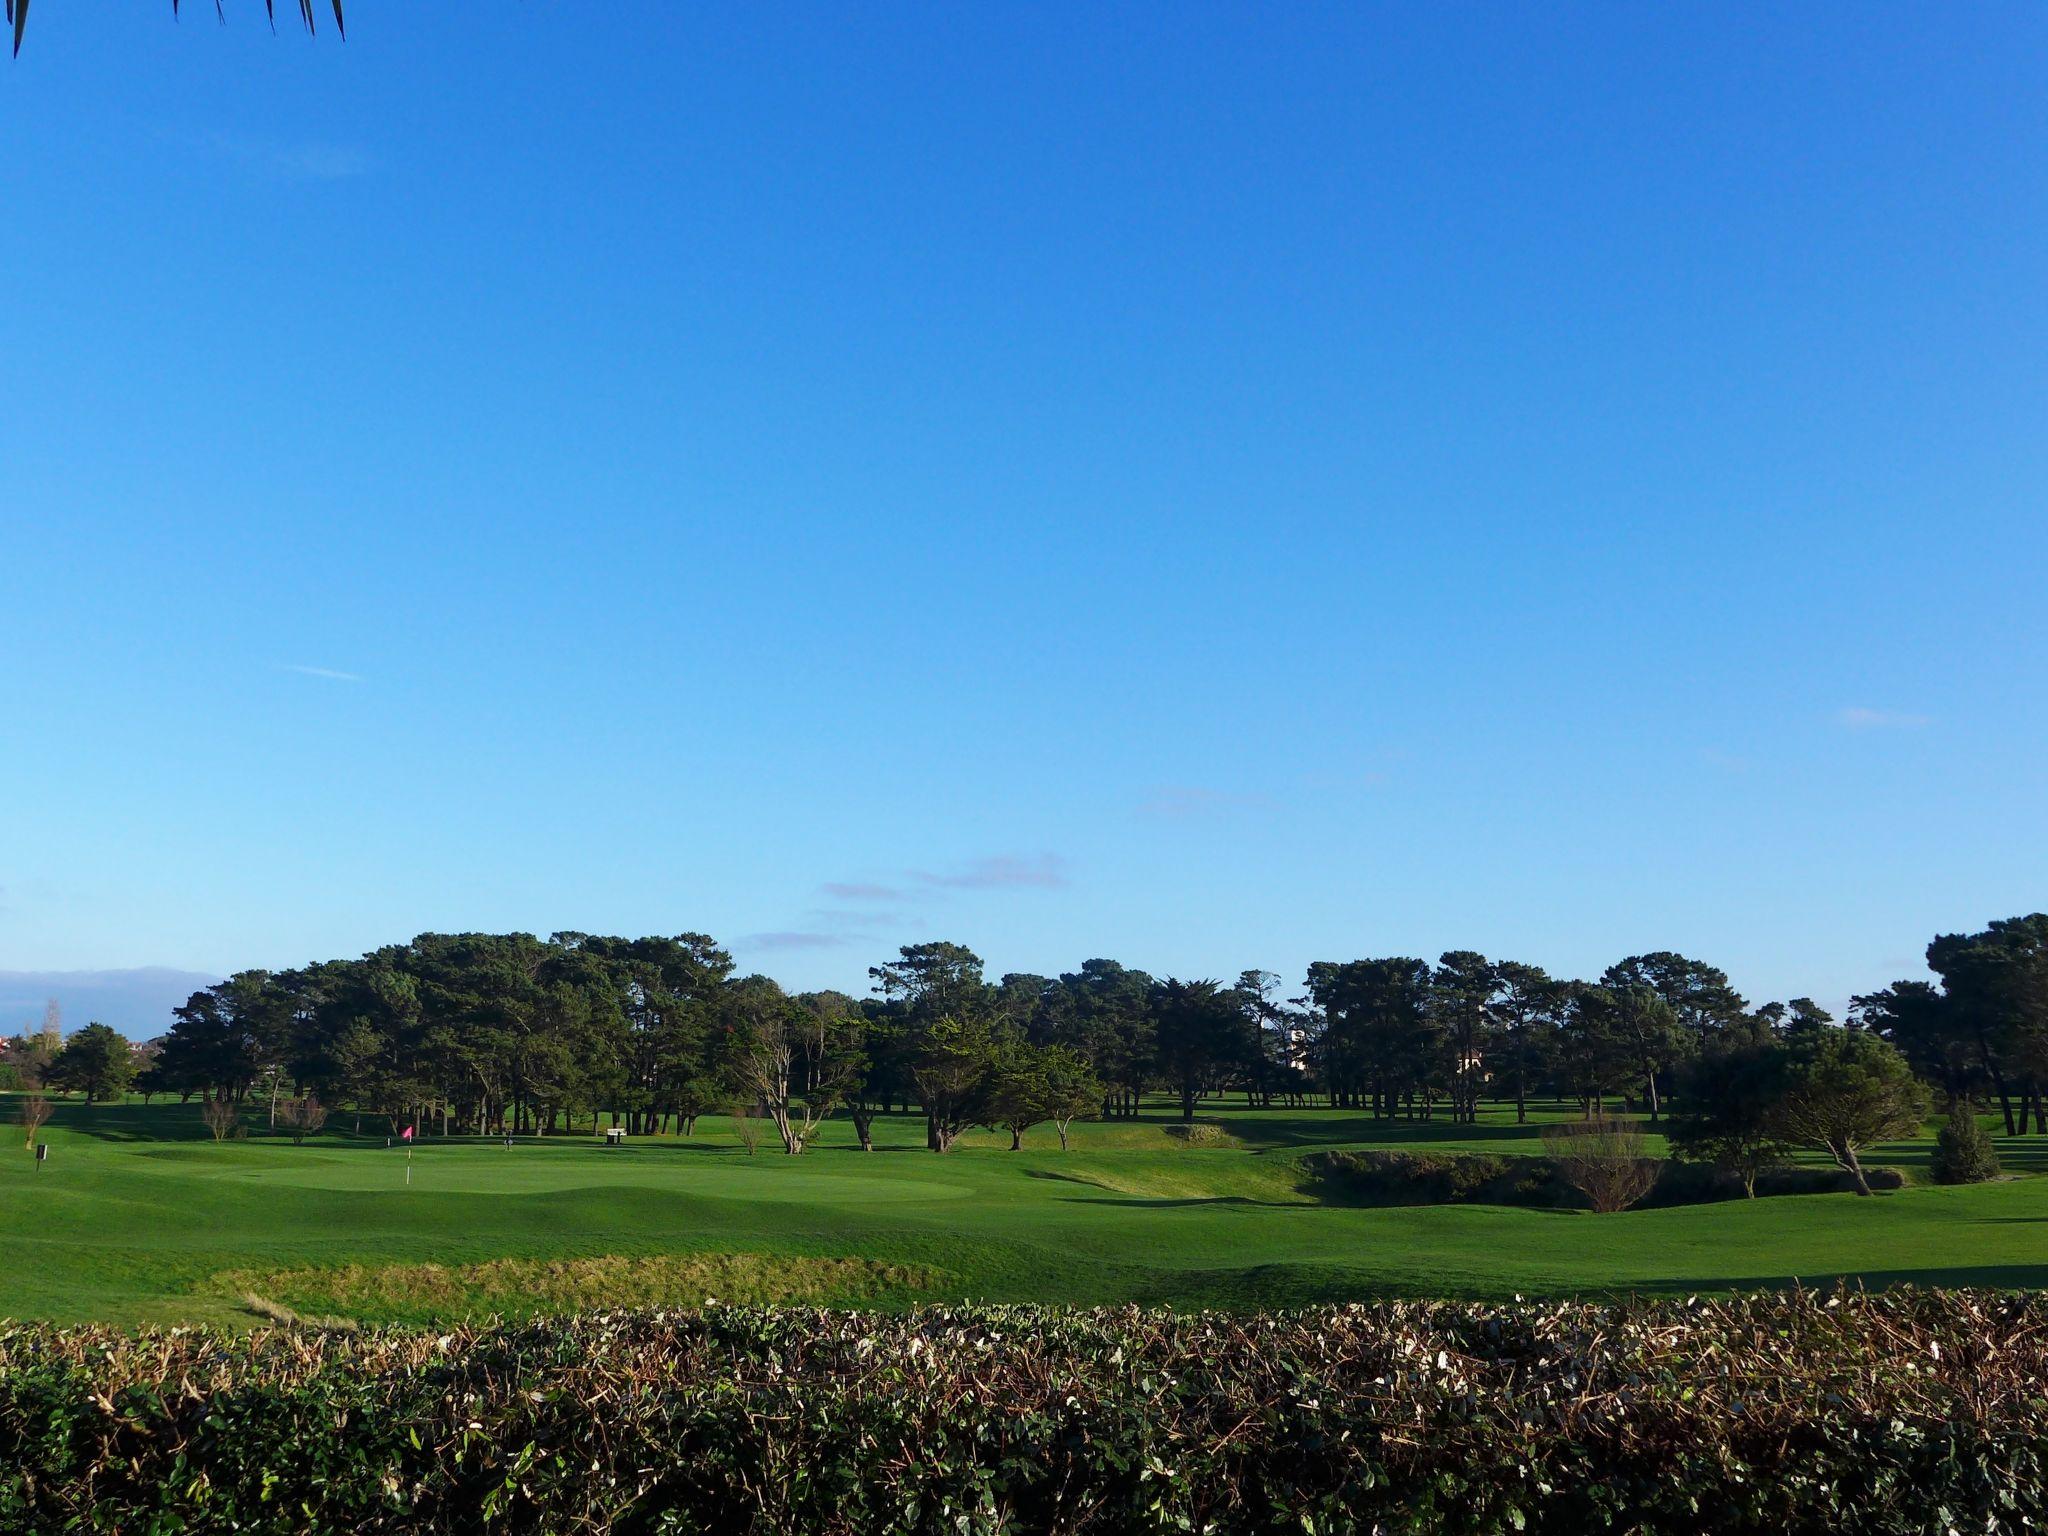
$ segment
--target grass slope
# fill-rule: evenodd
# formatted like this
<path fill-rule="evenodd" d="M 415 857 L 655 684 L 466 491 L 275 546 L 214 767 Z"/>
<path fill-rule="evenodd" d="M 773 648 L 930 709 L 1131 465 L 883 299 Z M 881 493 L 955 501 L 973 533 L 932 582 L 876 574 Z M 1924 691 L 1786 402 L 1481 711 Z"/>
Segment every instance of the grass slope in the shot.
<path fill-rule="evenodd" d="M 39 1172 L 12 1135 L 0 1143 L 0 1316 L 123 1321 L 248 1320 L 241 1294 L 269 1282 L 282 1302 L 379 1320 L 427 1320 L 492 1310 L 548 1310 L 608 1294 L 592 1276 L 617 1275 L 620 1305 L 656 1295 L 674 1302 L 711 1276 L 755 1292 L 893 1306 L 947 1297 L 1088 1304 L 1129 1300 L 1229 1307 L 1288 1305 L 1390 1294 L 1450 1296 L 1719 1291 L 1833 1279 L 2048 1286 L 2048 1145 L 2021 1139 L 2000 1148 L 2017 1179 L 1959 1190 L 1917 1186 L 1886 1197 L 1810 1196 L 1598 1216 L 1481 1206 L 1357 1209 L 1321 1204 L 1304 1191 L 1296 1158 L 1316 1148 L 1377 1146 L 1536 1153 L 1538 1131 L 1494 1112 L 1480 1126 L 1385 1124 L 1342 1112 L 1214 1110 L 1204 1116 L 1230 1132 L 1223 1146 L 1180 1146 L 1163 1108 L 1142 1122 L 1077 1126 L 1074 1149 L 1062 1155 L 1048 1130 L 1012 1154 L 1005 1136 L 972 1136 L 945 1159 L 924 1151 L 916 1118 L 884 1120 L 875 1154 L 860 1154 L 842 1122 L 806 1157 L 745 1153 L 722 1122 L 695 1136 L 606 1148 L 585 1139 L 425 1143 L 410 1160 L 375 1137 L 333 1132 L 302 1148 L 262 1136 L 216 1146 L 187 1106 L 64 1106 L 46 1133 L 52 1158 Z M 1886 1149 L 1873 1159 L 1924 1178 L 1924 1140 Z M 438 1265 L 432 1285 L 363 1274 L 396 1265 Z M 738 1254 L 717 1264 L 593 1263 Z M 354 1267 L 353 1282 L 302 1274 Z"/>

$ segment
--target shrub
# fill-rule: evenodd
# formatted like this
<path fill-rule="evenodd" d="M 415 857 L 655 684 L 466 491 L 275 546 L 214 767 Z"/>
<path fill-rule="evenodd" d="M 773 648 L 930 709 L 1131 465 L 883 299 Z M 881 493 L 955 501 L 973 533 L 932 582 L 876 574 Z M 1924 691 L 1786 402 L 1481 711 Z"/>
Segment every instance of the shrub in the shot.
<path fill-rule="evenodd" d="M 1550 1158 L 1364 1150 L 1333 1150 L 1308 1154 L 1299 1160 L 1310 1192 L 1330 1203 L 1381 1206 L 1475 1203 L 1542 1208 L 1584 1208 L 1591 1203 Z M 1746 1186 L 1739 1173 L 1703 1163 L 1644 1160 L 1653 1183 L 1637 1204 L 1651 1208 L 1724 1201 L 1746 1197 L 1849 1193 L 1857 1187 L 1850 1173 L 1835 1168 L 1779 1167 L 1755 1174 L 1753 1186 Z M 1889 1191 L 1903 1187 L 1904 1179 L 1894 1168 L 1865 1169 L 1870 1187 Z"/>
<path fill-rule="evenodd" d="M 1902 1290 L 1877 1295 L 1792 1293 L 1715 1302 L 1466 1304 L 1396 1302 L 1247 1316 L 999 1307 L 880 1316 L 805 1309 L 606 1314 L 442 1332 L 157 1332 L 0 1326 L 0 1531 L 391 1533 L 772 1531 L 782 1533 L 1198 1532 L 1583 1533 L 2013 1532 L 2048 1521 L 2048 1297 Z"/>
<path fill-rule="evenodd" d="M 1236 1140 L 1223 1126 L 1207 1122 L 1173 1123 L 1161 1128 L 1169 1138 L 1189 1146 L 1219 1146 L 1231 1144 Z"/>
<path fill-rule="evenodd" d="M 1636 1121 L 1600 1114 L 1578 1122 L 1563 1122 L 1545 1127 L 1542 1134 L 1545 1147 L 1563 1179 L 1586 1196 L 1596 1212 L 1619 1213 L 1640 1201 L 1657 1182 L 1661 1163 L 1646 1156 L 1647 1139 Z"/>
<path fill-rule="evenodd" d="M 1935 1183 L 1949 1185 L 1983 1182 L 1999 1176 L 2001 1167 L 1995 1145 L 1968 1104 L 1953 1104 L 1938 1135 L 1931 1162 L 1931 1173 Z"/>
<path fill-rule="evenodd" d="M 280 1107 L 279 1120 L 289 1133 L 295 1145 L 302 1144 L 308 1135 L 317 1134 L 324 1126 L 328 1118 L 328 1111 L 313 1095 L 287 1101 Z"/>
<path fill-rule="evenodd" d="M 1439 1154 L 1373 1150 L 1341 1150 L 1309 1154 L 1300 1161 L 1313 1189 L 1323 1198 L 1338 1203 L 1393 1206 L 1451 1203 L 1478 1203 L 1556 1207 L 1575 1203 L 1574 1193 L 1558 1179 L 1553 1165 L 1544 1159 L 1471 1154 Z"/>
<path fill-rule="evenodd" d="M 224 1141 L 240 1129 L 240 1115 L 238 1106 L 226 1096 L 216 1097 L 209 1095 L 202 1098 L 200 1109 L 201 1119 L 217 1143 Z"/>

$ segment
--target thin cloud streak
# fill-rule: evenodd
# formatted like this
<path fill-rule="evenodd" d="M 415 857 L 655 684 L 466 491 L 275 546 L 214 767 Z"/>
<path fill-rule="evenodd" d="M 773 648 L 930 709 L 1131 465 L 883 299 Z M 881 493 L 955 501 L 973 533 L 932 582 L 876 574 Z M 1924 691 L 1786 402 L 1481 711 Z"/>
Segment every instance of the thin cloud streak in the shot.
<path fill-rule="evenodd" d="M 825 895 L 837 900 L 855 902 L 895 902 L 902 899 L 902 892 L 894 888 L 879 884 L 855 882 L 827 882 L 821 888 Z"/>
<path fill-rule="evenodd" d="M 1031 859 L 1013 856 L 992 856 L 975 859 L 958 871 L 947 873 L 912 871 L 912 878 L 929 887 L 944 889 L 976 890 L 1033 888 L 1040 889 L 1062 889 L 1069 883 L 1064 872 L 1065 861 L 1057 855 L 1047 853 Z"/>
<path fill-rule="evenodd" d="M 746 935 L 737 940 L 735 947 L 771 951 L 800 951 L 841 947 L 854 941 L 859 935 L 796 931 L 770 931 Z"/>
<path fill-rule="evenodd" d="M 1167 819 L 1182 820 L 1240 810 L 1269 808 L 1273 803 L 1266 795 L 1225 791 L 1203 786 L 1172 785 L 1155 787 L 1138 806 L 1140 815 Z"/>
<path fill-rule="evenodd" d="M 353 683 L 365 682 L 364 676 L 343 670 L 310 665 L 277 663 L 279 670 L 305 676 L 331 681 Z"/>
<path fill-rule="evenodd" d="M 1835 717 L 1837 723 L 1850 730 L 1895 729 L 1919 729 L 1931 724 L 1931 718 L 1923 714 L 1895 711 L 1859 706 L 1849 706 L 1839 710 Z"/>
<path fill-rule="evenodd" d="M 201 151 L 211 153 L 262 176 L 290 182 L 329 182 L 365 176 L 373 168 L 369 156 L 358 148 L 326 143 L 277 140 L 259 136 L 232 134 L 216 130 L 190 135 L 170 135 Z"/>

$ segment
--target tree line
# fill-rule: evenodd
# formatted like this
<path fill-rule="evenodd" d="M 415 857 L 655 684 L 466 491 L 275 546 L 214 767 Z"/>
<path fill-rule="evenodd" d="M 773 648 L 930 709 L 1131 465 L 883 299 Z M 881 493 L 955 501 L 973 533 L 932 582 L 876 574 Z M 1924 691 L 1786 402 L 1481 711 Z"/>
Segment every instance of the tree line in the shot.
<path fill-rule="evenodd" d="M 1566 1099 L 1594 1118 L 1613 1104 L 1656 1120 L 1677 1109 L 1676 1133 L 1731 1147 L 1784 1139 L 1786 1071 L 1823 1047 L 1889 1074 L 1902 1061 L 1951 1103 L 1996 1105 L 2010 1134 L 2048 1132 L 2048 916 L 2037 914 L 1934 940 L 1927 953 L 1938 982 L 1904 981 L 1854 1000 L 1845 1026 L 1808 998 L 1750 1006 L 1718 968 L 1670 951 L 1628 956 L 1588 983 L 1467 951 L 1312 964 L 1296 997 L 1270 971 L 1244 971 L 1232 982 L 1159 978 L 1102 958 L 1055 977 L 1013 973 L 991 981 L 973 951 L 946 941 L 908 946 L 869 972 L 870 994 L 788 993 L 766 976 L 739 974 L 729 953 L 701 933 L 636 939 L 584 934 L 429 934 L 352 959 L 240 974 L 193 994 L 141 1063 L 109 1045 L 112 1031 L 80 1031 L 47 1066 L 50 1082 L 103 1098 L 133 1088 L 279 1115 L 320 1106 L 448 1134 L 554 1134 L 609 1119 L 634 1133 L 690 1131 L 704 1114 L 733 1113 L 800 1153 L 826 1118 L 844 1114 L 865 1149 L 877 1114 L 921 1110 L 931 1148 L 945 1152 L 968 1126 L 1006 1127 L 1016 1145 L 1031 1126 L 1136 1115 L 1143 1095 L 1168 1092 L 1189 1120 L 1203 1101 L 1240 1092 L 1249 1106 L 1328 1104 L 1381 1116 L 1473 1122 L 1482 1103 Z M 24 1036 L 9 1054 L 26 1062 L 49 1042 Z"/>

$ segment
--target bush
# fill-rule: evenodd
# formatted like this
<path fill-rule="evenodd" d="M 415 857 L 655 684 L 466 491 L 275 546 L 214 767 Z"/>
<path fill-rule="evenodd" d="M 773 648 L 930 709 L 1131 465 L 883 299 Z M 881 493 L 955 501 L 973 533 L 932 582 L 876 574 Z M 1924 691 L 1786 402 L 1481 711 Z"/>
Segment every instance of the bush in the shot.
<path fill-rule="evenodd" d="M 1554 1166 L 1546 1159 L 1470 1154 L 1421 1154 L 1396 1151 L 1360 1150 L 1313 1153 L 1300 1160 L 1315 1192 L 1332 1203 L 1389 1206 L 1464 1203 L 1559 1207 L 1578 1203 L 1574 1192 L 1558 1178 Z"/>
<path fill-rule="evenodd" d="M 1617 1214 L 1642 1200 L 1657 1183 L 1662 1163 L 1646 1156 L 1648 1141 L 1638 1122 L 1602 1114 L 1578 1122 L 1563 1122 L 1543 1127 L 1542 1140 L 1561 1177 L 1584 1195 L 1596 1212 Z"/>
<path fill-rule="evenodd" d="M 1395 1206 L 1471 1203 L 1554 1209 L 1588 1209 L 1592 1202 L 1562 1176 L 1557 1164 L 1547 1157 L 1414 1153 L 1374 1150 L 1335 1150 L 1308 1154 L 1299 1160 L 1310 1192 L 1331 1204 Z M 1706 1164 L 1669 1161 L 1648 1163 L 1655 1182 L 1637 1204 L 1643 1207 L 1664 1207 L 1742 1199 L 1747 1193 L 1738 1174 Z M 1757 1174 L 1754 1192 L 1760 1197 L 1854 1192 L 1852 1175 L 1834 1167 L 1783 1167 Z M 1894 1169 L 1864 1170 L 1872 1189 L 1901 1189 L 1905 1179 Z"/>
<path fill-rule="evenodd" d="M 1983 1182 L 1997 1177 L 2002 1170 L 1994 1142 L 1968 1105 L 1953 1105 L 1938 1135 L 1931 1163 L 1932 1178 L 1937 1184 L 1951 1185 Z"/>
<path fill-rule="evenodd" d="M 392 1533 L 773 1531 L 780 1533 L 1210 1532 L 1565 1533 L 2019 1531 L 2047 1521 L 2048 1297 L 1902 1290 L 1877 1296 L 1790 1294 L 1701 1303 L 1378 1304 L 1248 1316 L 1000 1307 L 881 1316 L 804 1309 L 608 1314 L 444 1332 L 148 1332 L 0 1327 L 0 1531 Z"/>
<path fill-rule="evenodd" d="M 1162 1129 L 1169 1138 L 1190 1146 L 1222 1146 L 1234 1143 L 1235 1139 L 1224 1126 L 1207 1122 L 1191 1122 L 1165 1125 Z"/>

